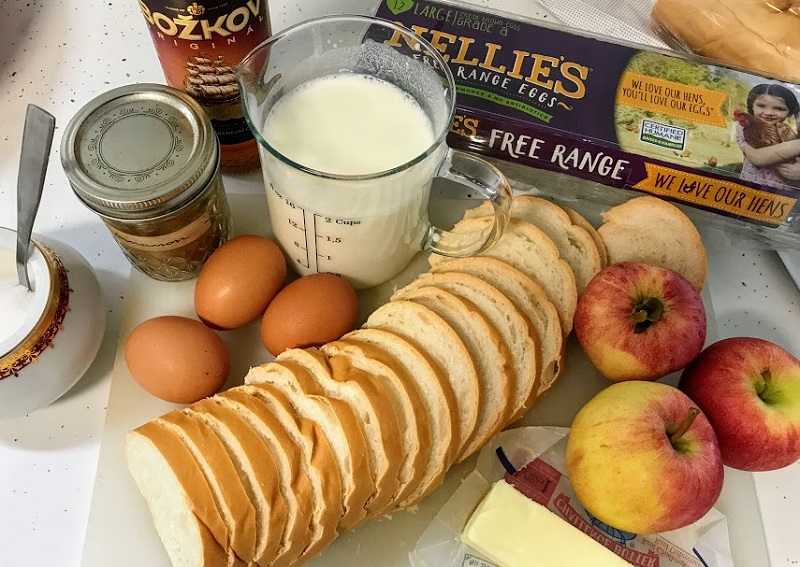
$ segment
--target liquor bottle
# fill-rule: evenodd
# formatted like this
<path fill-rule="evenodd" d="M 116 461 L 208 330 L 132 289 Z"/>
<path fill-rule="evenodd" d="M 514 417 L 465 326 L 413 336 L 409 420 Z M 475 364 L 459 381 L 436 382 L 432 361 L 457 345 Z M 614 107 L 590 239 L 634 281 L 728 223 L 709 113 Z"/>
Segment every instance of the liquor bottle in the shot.
<path fill-rule="evenodd" d="M 234 72 L 236 66 L 250 50 L 270 36 L 271 29 L 267 0 L 208 0 L 203 3 L 180 0 L 138 0 L 148 27 L 168 85 L 186 92 L 200 103 L 208 114 L 221 145 L 221 165 L 226 170 L 242 170 L 255 168 L 258 164 L 258 146 L 244 118 L 239 91 Z"/>

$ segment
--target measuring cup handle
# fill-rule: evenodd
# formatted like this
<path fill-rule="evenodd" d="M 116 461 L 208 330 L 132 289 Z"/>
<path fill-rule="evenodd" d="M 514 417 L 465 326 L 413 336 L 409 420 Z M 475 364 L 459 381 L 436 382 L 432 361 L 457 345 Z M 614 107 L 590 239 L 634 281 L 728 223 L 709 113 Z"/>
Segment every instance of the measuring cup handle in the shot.
<path fill-rule="evenodd" d="M 466 193 L 477 191 L 488 199 L 494 210 L 494 223 L 482 232 L 458 234 L 446 231 L 434 226 L 430 227 L 422 248 L 447 257 L 464 257 L 476 255 L 487 249 L 499 240 L 508 223 L 512 198 L 511 188 L 505 176 L 495 167 L 481 159 L 465 153 L 455 151 L 451 149 L 436 175 L 463 185 Z"/>

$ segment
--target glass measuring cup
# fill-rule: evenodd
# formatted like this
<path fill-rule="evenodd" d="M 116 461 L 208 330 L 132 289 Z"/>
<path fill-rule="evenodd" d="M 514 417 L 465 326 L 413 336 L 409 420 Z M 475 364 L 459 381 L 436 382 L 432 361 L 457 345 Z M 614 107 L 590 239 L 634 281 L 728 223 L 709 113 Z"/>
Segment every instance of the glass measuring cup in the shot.
<path fill-rule="evenodd" d="M 273 232 L 295 271 L 302 275 L 319 272 L 342 274 L 357 288 L 368 288 L 393 278 L 420 249 L 455 257 L 474 255 L 488 248 L 500 237 L 508 221 L 511 191 L 506 178 L 495 168 L 481 159 L 449 149 L 444 141 L 455 115 L 455 81 L 440 53 L 421 37 L 401 26 L 377 18 L 345 15 L 308 20 L 270 38 L 248 54 L 237 69 L 245 116 L 258 141 Z M 411 160 L 402 159 L 388 170 L 356 175 L 344 175 L 314 169 L 279 152 L 271 141 L 271 132 L 265 125 L 270 112 L 290 92 L 309 81 L 344 73 L 363 75 L 390 83 L 412 97 L 431 122 L 435 141 Z M 480 192 L 494 205 L 495 221 L 484 233 L 455 235 L 429 224 L 427 211 L 431 184 L 436 176 L 461 183 L 466 193 Z M 342 132 L 341 144 L 348 144 L 348 132 Z M 361 151 L 369 151 L 369 144 L 361 143 Z"/>

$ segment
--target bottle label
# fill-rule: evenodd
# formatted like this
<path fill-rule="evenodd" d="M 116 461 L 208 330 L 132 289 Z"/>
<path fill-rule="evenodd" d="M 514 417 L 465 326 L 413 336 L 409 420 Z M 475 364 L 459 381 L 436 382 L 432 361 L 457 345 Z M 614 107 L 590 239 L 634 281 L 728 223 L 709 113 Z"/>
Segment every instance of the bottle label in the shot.
<path fill-rule="evenodd" d="M 235 67 L 251 49 L 269 37 L 271 30 L 267 4 L 267 0 L 211 0 L 207 3 L 189 2 L 182 0 L 140 0 L 139 4 L 149 29 L 168 84 L 173 87 L 185 91 L 199 102 L 210 117 L 221 144 L 238 144 L 254 138 L 244 119 L 239 90 L 235 77 Z"/>

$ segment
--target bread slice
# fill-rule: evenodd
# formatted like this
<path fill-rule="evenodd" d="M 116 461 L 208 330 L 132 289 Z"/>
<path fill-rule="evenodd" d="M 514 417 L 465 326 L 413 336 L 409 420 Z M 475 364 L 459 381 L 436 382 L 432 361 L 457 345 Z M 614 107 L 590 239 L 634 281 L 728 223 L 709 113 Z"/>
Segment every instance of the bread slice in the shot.
<path fill-rule="evenodd" d="M 474 436 L 458 456 L 458 460 L 463 460 L 504 427 L 513 410 L 513 404 L 509 403 L 515 394 L 517 380 L 509 348 L 503 336 L 486 316 L 472 301 L 439 287 L 434 287 L 429 274 L 425 274 L 395 294 L 392 299 L 412 301 L 431 309 L 451 326 L 463 341 L 476 365 L 481 389 L 482 408 L 479 415 Z"/>
<path fill-rule="evenodd" d="M 480 387 L 475 364 L 463 342 L 455 331 L 439 316 L 431 310 L 421 305 L 408 301 L 392 301 L 375 310 L 366 321 L 365 327 L 385 330 L 399 335 L 408 340 L 431 357 L 442 370 L 449 381 L 456 398 L 458 416 L 459 440 L 457 455 L 461 454 L 466 446 L 471 442 L 482 406 Z"/>
<path fill-rule="evenodd" d="M 261 438 L 278 470 L 277 486 L 286 503 L 287 513 L 287 523 L 279 546 L 276 551 L 272 567 L 287 567 L 295 562 L 312 540 L 312 526 L 309 520 L 308 510 L 314 509 L 314 495 L 307 471 L 308 465 L 303 460 L 299 446 L 292 438 L 280 422 L 258 398 L 246 393 L 240 388 L 233 388 L 209 399 L 237 413 L 253 430 Z"/>
<path fill-rule="evenodd" d="M 502 237 L 490 248 L 479 255 L 495 258 L 511 265 L 525 274 L 540 286 L 557 309 L 564 337 L 571 332 L 577 301 L 577 287 L 574 273 L 566 262 L 561 258 L 557 248 L 550 238 L 532 224 L 511 217 Z M 494 221 L 490 218 L 463 219 L 452 229 L 455 234 L 482 232 Z M 434 254 L 428 259 L 432 266 L 448 260 L 448 258 Z"/>
<path fill-rule="evenodd" d="M 697 291 L 702 291 L 705 284 L 707 268 L 707 257 L 703 241 L 694 224 L 679 208 L 656 197 L 645 196 L 632 199 L 603 213 L 604 224 L 598 230 L 606 246 L 611 264 L 632 261 L 669 268 L 683 275 Z"/>
<path fill-rule="evenodd" d="M 350 405 L 356 416 L 367 444 L 369 467 L 374 474 L 375 491 L 365 504 L 368 516 L 384 512 L 388 503 L 399 490 L 399 474 L 404 458 L 398 421 L 394 407 L 384 388 L 374 376 L 349 364 L 346 358 L 327 359 L 320 350 L 310 349 L 288 349 L 275 358 L 277 363 L 291 362 L 299 365 L 307 370 L 325 395 L 345 402 Z"/>
<path fill-rule="evenodd" d="M 294 412 L 301 417 L 312 420 L 320 425 L 331 446 L 342 483 L 342 495 L 343 515 L 339 522 L 340 529 L 351 529 L 363 521 L 367 516 L 365 505 L 375 492 L 374 473 L 370 468 L 368 449 L 359 419 L 349 404 L 341 400 L 325 396 L 316 381 L 308 370 L 295 362 L 284 361 L 270 363 L 252 368 L 245 378 L 245 383 L 252 386 L 269 385 L 283 391 Z"/>
<path fill-rule="evenodd" d="M 308 477 L 312 488 L 312 507 L 301 512 L 307 515 L 312 532 L 310 541 L 302 553 L 301 561 L 315 556 L 328 546 L 338 535 L 338 525 L 343 513 L 342 496 L 343 492 L 342 481 L 331 444 L 322 428 L 317 422 L 298 415 L 293 409 L 288 397 L 283 391 L 268 384 L 261 384 L 257 386 L 243 386 L 236 389 L 261 402 L 297 445 L 301 456 L 300 465 Z"/>
<path fill-rule="evenodd" d="M 402 366 L 374 346 L 339 340 L 322 346 L 321 350 L 328 357 L 330 366 L 334 369 L 340 364 L 339 360 L 343 359 L 347 365 L 372 375 L 383 387 L 393 407 L 400 429 L 402 462 L 398 477 L 399 482 L 398 489 L 386 505 L 390 511 L 396 504 L 403 501 L 418 484 L 424 472 L 425 452 L 430 445 L 430 428 L 421 396 L 417 385 Z"/>
<path fill-rule="evenodd" d="M 394 333 L 376 329 L 359 329 L 349 333 L 342 338 L 342 342 L 351 343 L 364 347 L 373 347 L 369 355 L 387 364 L 396 364 L 402 367 L 409 378 L 413 380 L 418 389 L 425 412 L 425 418 L 430 428 L 430 436 L 426 444 L 421 437 L 421 451 L 424 457 L 424 465 L 417 484 L 409 489 L 405 499 L 398 503 L 399 508 L 408 508 L 413 506 L 441 483 L 447 470 L 453 462 L 459 445 L 458 406 L 452 386 L 442 370 L 430 357 L 411 342 Z"/>
<path fill-rule="evenodd" d="M 194 457 L 207 480 L 230 534 L 230 546 L 238 557 L 247 562 L 251 562 L 255 559 L 257 526 L 255 509 L 240 480 L 235 466 L 223 445 L 211 428 L 198 418 L 183 410 L 173 410 L 155 421 L 178 435 Z"/>
<path fill-rule="evenodd" d="M 439 273 L 423 274 L 409 286 L 434 285 L 466 299 L 473 303 L 487 318 L 498 331 L 509 352 L 515 378 L 512 384 L 512 392 L 504 400 L 506 408 L 500 430 L 513 419 L 527 410 L 527 404 L 537 391 L 541 373 L 540 342 L 537 332 L 513 303 L 497 288 L 479 278 L 465 273 L 445 272 Z M 472 449 L 479 449 L 500 429 L 496 429 Z"/>
<path fill-rule="evenodd" d="M 495 287 L 508 298 L 525 317 L 539 338 L 540 377 L 538 383 L 538 388 L 526 402 L 526 409 L 552 385 L 563 369 L 564 341 L 557 311 L 540 286 L 520 271 L 497 259 L 486 257 L 470 257 L 450 260 L 438 264 L 432 268 L 431 273 L 463 273 L 479 278 Z M 519 413 L 511 417 L 512 421 L 522 416 Z"/>
<path fill-rule="evenodd" d="M 128 468 L 136 484 L 146 501 L 157 532 L 174 567 L 215 567 L 229 564 L 223 546 L 228 540 L 229 532 L 219 511 L 205 477 L 191 454 L 178 436 L 154 422 L 149 422 L 127 434 L 124 443 L 124 454 Z"/>
<path fill-rule="evenodd" d="M 251 427 L 236 412 L 222 406 L 207 398 L 192 405 L 186 411 L 199 418 L 212 429 L 224 446 L 235 466 L 244 489 L 254 506 L 256 514 L 256 550 L 254 562 L 261 567 L 271 566 L 275 558 L 287 523 L 287 510 L 285 501 L 278 487 L 280 483 L 277 467 L 267 447 Z"/>
<path fill-rule="evenodd" d="M 580 295 L 593 277 L 602 269 L 602 262 L 597 247 L 588 232 L 573 224 L 566 212 L 557 205 L 545 199 L 529 195 L 522 195 L 512 200 L 511 211 L 512 217 L 533 224 L 548 236 L 557 247 L 560 255 L 567 263 L 575 274 L 578 293 Z M 493 215 L 491 204 L 487 202 L 477 208 L 467 211 L 465 218 L 487 217 Z"/>
<path fill-rule="evenodd" d="M 592 224 L 584 217 L 575 210 L 565 206 L 560 207 L 566 212 L 573 224 L 585 230 L 591 237 L 595 244 L 601 259 L 601 264 L 604 269 L 608 264 L 608 255 L 603 241 L 599 234 Z"/>

